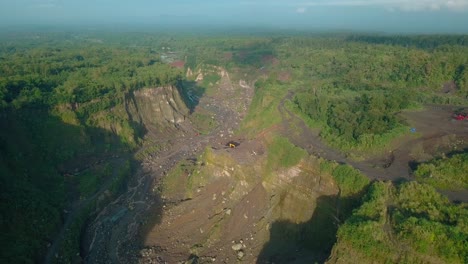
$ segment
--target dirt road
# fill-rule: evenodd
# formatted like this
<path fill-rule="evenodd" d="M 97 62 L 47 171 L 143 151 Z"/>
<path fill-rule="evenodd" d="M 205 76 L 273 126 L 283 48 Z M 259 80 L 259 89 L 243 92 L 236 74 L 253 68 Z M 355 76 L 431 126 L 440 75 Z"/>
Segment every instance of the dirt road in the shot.
<path fill-rule="evenodd" d="M 285 101 L 292 99 L 295 93 L 289 92 L 278 105 L 278 109 L 282 115 L 283 121 L 281 130 L 283 135 L 289 138 L 294 144 L 303 148 L 313 155 L 344 164 L 348 164 L 359 170 L 371 179 L 396 181 L 403 180 L 413 180 L 411 165 L 414 162 L 424 162 L 438 156 L 468 147 L 468 122 L 452 120 L 451 116 L 453 109 L 447 106 L 428 105 L 425 110 L 401 113 L 410 126 L 416 129 L 420 135 L 419 137 L 405 137 L 395 144 L 389 153 L 362 161 L 356 161 L 348 158 L 342 153 L 326 145 L 319 136 L 319 131 L 310 129 L 303 121 L 285 107 Z M 453 192 L 444 192 L 451 200 L 468 201 L 468 190 Z"/>

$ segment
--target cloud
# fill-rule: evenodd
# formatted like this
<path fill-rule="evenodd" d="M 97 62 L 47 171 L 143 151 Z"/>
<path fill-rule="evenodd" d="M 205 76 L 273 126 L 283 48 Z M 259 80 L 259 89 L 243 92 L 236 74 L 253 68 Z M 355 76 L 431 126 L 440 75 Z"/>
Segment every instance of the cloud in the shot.
<path fill-rule="evenodd" d="M 385 6 L 390 7 L 399 8 L 400 10 L 407 11 L 421 11 L 428 10 L 433 11 L 444 10 L 459 11 L 468 9 L 468 0 L 419 0 L 415 1 L 401 1 L 394 5 L 388 4 Z"/>
<path fill-rule="evenodd" d="M 307 8 L 303 7 L 300 7 L 296 9 L 296 13 L 302 14 L 307 12 Z"/>
<path fill-rule="evenodd" d="M 405 11 L 420 11 L 429 10 L 433 11 L 442 10 L 450 10 L 454 11 L 467 10 L 468 8 L 468 0 L 337 0 L 327 1 L 319 0 L 317 1 L 310 1 L 306 3 L 302 5 L 309 6 L 371 6 L 382 7 L 386 8 L 390 10 L 399 9 Z"/>
<path fill-rule="evenodd" d="M 293 6 L 301 6 L 295 10 L 300 14 L 302 10 L 307 11 L 307 7 L 313 6 L 358 7 L 380 7 L 388 10 L 417 11 L 436 11 L 440 10 L 459 11 L 468 11 L 468 0 L 328 0 L 311 0 L 307 1 L 295 0 L 290 1 L 286 0 L 267 1 L 265 0 L 257 0 L 245 1 L 245 0 L 239 3 L 246 5 L 258 5 Z"/>

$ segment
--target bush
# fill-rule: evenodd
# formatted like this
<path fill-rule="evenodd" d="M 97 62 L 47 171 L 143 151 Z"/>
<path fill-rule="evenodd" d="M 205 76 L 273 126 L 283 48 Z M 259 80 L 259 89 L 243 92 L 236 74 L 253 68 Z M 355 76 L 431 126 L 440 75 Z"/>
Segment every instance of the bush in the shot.
<path fill-rule="evenodd" d="M 468 189 L 468 153 L 454 155 L 449 158 L 436 159 L 427 163 L 419 165 L 414 173 L 418 181 L 429 184 L 436 188 L 453 190 Z"/>
<path fill-rule="evenodd" d="M 360 173 L 358 170 L 348 165 L 339 165 L 333 170 L 332 174 L 335 179 L 338 183 L 341 192 L 341 196 L 345 197 L 355 195 L 362 191 L 370 182 L 368 178 Z"/>
<path fill-rule="evenodd" d="M 270 142 L 268 150 L 267 163 L 267 167 L 272 170 L 275 170 L 281 168 L 287 168 L 298 164 L 301 159 L 307 156 L 307 152 L 301 148 L 298 147 L 289 142 L 289 140 L 283 137 L 275 137 L 272 142 Z"/>
<path fill-rule="evenodd" d="M 342 259 L 357 260 L 361 263 L 393 263 L 397 262 L 414 263 L 424 263 L 429 259 L 438 263 L 465 263 L 468 259 L 468 225 L 468 209 L 466 204 L 453 205 L 429 185 L 414 182 L 404 183 L 396 189 L 389 183 L 375 182 L 370 187 L 361 206 L 354 211 L 352 215 L 338 230 L 338 241 L 335 247 L 333 259 Z"/>

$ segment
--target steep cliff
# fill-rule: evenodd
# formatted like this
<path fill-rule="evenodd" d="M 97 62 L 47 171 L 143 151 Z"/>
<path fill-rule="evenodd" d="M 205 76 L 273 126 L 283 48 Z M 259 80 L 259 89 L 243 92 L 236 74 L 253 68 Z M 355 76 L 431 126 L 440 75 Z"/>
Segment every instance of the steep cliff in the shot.
<path fill-rule="evenodd" d="M 126 93 L 119 102 L 121 102 L 111 108 L 96 112 L 90 115 L 86 123 L 91 126 L 103 129 L 109 133 L 109 137 L 114 136 L 118 136 L 121 141 L 133 148 L 137 148 L 145 136 L 159 137 L 177 132 L 180 124 L 185 120 L 189 113 L 189 111 L 178 88 L 172 85 L 168 86 L 149 88 L 144 88 Z M 111 142 L 111 139 L 106 139 L 107 144 Z"/>
<path fill-rule="evenodd" d="M 155 132 L 163 132 L 172 130 L 184 121 L 189 112 L 187 107 L 183 100 L 178 88 L 175 86 L 164 86 L 166 87 L 150 88 L 146 88 L 139 90 L 127 95 L 125 99 L 125 107 L 130 121 L 134 124 L 144 128 L 146 131 Z"/>

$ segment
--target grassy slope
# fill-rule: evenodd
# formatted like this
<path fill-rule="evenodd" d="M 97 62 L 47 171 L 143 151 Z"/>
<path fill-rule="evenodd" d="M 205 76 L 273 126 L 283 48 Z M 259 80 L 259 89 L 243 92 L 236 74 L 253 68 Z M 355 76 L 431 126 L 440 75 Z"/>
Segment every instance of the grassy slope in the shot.
<path fill-rule="evenodd" d="M 420 164 L 415 172 L 415 175 L 418 181 L 429 184 L 438 189 L 458 190 L 463 189 L 468 189 L 468 153 L 467 153 L 453 155 L 452 157 L 446 157 L 434 160 L 427 163 Z"/>
<path fill-rule="evenodd" d="M 468 211 L 466 204 L 454 205 L 438 193 L 430 186 L 414 182 L 406 183 L 396 187 L 390 183 L 376 182 L 370 188 L 363 203 L 341 227 L 338 232 L 338 241 L 334 248 L 329 263 L 423 263 L 427 262 L 446 263 L 466 263 L 468 248 L 466 241 L 468 237 Z"/>

